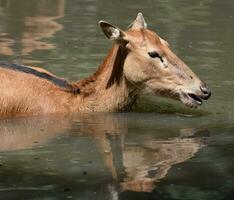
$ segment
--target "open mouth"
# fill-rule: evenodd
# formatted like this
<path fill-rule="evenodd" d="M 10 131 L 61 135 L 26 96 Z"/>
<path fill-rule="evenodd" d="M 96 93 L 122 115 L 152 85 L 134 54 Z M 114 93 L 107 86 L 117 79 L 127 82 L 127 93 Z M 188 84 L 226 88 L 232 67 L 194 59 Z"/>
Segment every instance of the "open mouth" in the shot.
<path fill-rule="evenodd" d="M 197 95 L 190 93 L 188 95 L 192 100 L 193 98 L 193 102 L 194 100 L 197 105 L 202 105 L 203 102 L 202 101 L 201 97 L 198 97 Z"/>
<path fill-rule="evenodd" d="M 180 99 L 182 102 L 183 103 L 187 106 L 193 108 L 195 108 L 202 105 L 203 101 L 204 100 L 206 99 L 193 93 L 182 93 L 180 97 Z"/>

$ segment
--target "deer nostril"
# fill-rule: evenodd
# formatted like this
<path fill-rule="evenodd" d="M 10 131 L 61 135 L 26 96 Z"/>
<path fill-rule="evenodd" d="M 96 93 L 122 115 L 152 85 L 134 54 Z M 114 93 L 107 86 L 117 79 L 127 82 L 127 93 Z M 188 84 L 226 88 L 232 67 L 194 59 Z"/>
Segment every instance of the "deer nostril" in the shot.
<path fill-rule="evenodd" d="M 209 87 L 205 85 L 202 85 L 200 88 L 204 95 L 204 98 L 207 99 L 211 96 L 211 91 Z"/>

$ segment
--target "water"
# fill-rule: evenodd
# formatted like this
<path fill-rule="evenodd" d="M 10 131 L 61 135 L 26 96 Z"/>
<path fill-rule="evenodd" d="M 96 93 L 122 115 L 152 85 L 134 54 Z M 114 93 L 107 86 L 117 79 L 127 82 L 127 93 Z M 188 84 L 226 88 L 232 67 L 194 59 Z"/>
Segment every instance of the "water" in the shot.
<path fill-rule="evenodd" d="M 159 35 L 169 41 L 173 49 L 212 89 L 212 98 L 197 110 L 186 109 L 181 103 L 155 97 L 145 96 L 140 100 L 132 113 L 112 113 L 78 114 L 74 116 L 49 116 L 0 120 L 0 199 L 44 199 L 99 199 L 128 200 L 148 199 L 225 200 L 233 199 L 234 189 L 234 122 L 234 103 L 233 98 L 234 80 L 234 59 L 233 55 L 234 45 L 234 18 L 233 14 L 234 4 L 232 0 L 219 1 L 215 0 L 176 0 L 117 1 L 73 0 L 0 0 L 0 59 L 43 67 L 62 77 L 72 80 L 80 79 L 94 72 L 111 46 L 97 25 L 97 20 L 106 20 L 123 28 L 128 26 L 140 10 L 143 14 L 150 28 L 157 31 Z"/>

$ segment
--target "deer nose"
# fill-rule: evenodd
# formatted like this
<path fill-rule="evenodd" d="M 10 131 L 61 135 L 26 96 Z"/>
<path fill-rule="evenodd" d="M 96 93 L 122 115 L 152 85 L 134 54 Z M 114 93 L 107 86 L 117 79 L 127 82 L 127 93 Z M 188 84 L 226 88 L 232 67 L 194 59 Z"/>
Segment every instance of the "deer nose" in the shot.
<path fill-rule="evenodd" d="M 211 96 L 211 91 L 209 87 L 205 84 L 204 83 L 200 86 L 200 90 L 201 90 L 203 94 L 202 98 L 206 100 Z"/>

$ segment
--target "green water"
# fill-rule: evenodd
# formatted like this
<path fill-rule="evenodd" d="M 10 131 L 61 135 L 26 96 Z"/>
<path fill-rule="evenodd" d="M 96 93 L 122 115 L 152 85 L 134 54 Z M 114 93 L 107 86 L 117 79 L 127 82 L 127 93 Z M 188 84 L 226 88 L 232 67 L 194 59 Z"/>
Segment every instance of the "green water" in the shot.
<path fill-rule="evenodd" d="M 185 61 L 200 78 L 206 82 L 212 90 L 212 97 L 197 110 L 187 109 L 178 102 L 150 96 L 142 97 L 132 113 L 112 113 L 78 114 L 74 116 L 49 116 L 4 120 L 0 120 L 0 200 L 55 199 L 136 200 L 140 199 L 185 200 L 232 200 L 234 193 L 234 122 L 234 92 L 234 55 L 234 0 L 201 0 L 197 1 L 185 0 L 108 1 L 102 0 L 0 0 L 0 59 L 43 67 L 54 73 L 70 80 L 75 80 L 91 75 L 102 61 L 111 45 L 97 26 L 97 21 L 106 20 L 123 28 L 129 25 L 139 11 L 143 13 L 149 27 L 154 30 L 163 38 L 169 41 L 174 52 Z"/>

